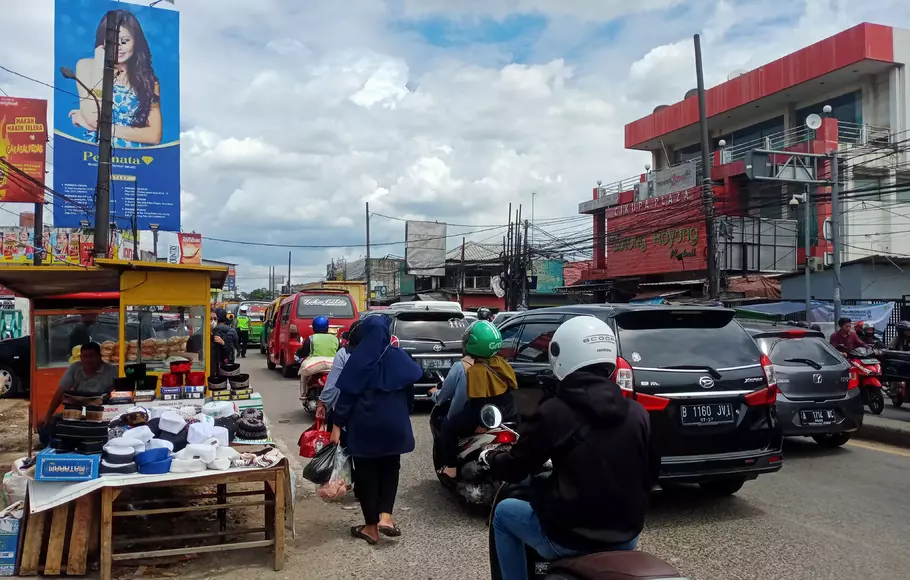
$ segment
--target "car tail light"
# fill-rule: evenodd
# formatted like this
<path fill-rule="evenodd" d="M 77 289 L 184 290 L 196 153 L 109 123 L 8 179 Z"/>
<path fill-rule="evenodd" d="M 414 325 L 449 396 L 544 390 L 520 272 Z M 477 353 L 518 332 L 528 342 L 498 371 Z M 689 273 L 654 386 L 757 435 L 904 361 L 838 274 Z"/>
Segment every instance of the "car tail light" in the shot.
<path fill-rule="evenodd" d="M 753 406 L 774 405 L 779 391 L 776 379 L 776 376 L 773 365 L 767 355 L 761 354 L 761 364 L 767 386 L 745 396 L 746 405 Z"/>
<path fill-rule="evenodd" d="M 804 330 L 788 330 L 781 333 L 782 336 L 789 338 L 796 338 L 805 337 L 808 333 Z"/>
<path fill-rule="evenodd" d="M 624 396 L 631 398 L 633 394 L 634 381 L 632 367 L 626 360 L 621 357 L 617 357 L 617 362 L 614 374 L 614 381 L 619 385 L 623 392 Z"/>
<path fill-rule="evenodd" d="M 851 390 L 859 387 L 860 383 L 859 381 L 858 372 L 853 368 L 849 369 L 849 373 L 848 390 Z"/>
<path fill-rule="evenodd" d="M 499 444 L 514 444 L 517 440 L 515 434 L 510 431 L 504 431 L 497 432 L 494 443 Z"/>
<path fill-rule="evenodd" d="M 636 393 L 634 399 L 640 403 L 647 411 L 662 411 L 666 409 L 670 401 L 669 399 L 662 397 L 640 393 Z"/>

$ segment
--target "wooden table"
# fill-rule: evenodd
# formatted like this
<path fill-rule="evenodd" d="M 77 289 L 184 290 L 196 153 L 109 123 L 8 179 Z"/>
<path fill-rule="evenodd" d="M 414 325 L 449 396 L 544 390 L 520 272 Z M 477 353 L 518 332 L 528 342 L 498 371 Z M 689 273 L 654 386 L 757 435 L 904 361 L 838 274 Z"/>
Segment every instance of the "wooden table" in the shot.
<path fill-rule="evenodd" d="M 52 509 L 30 515 L 27 522 L 20 563 L 20 575 L 57 575 L 62 572 L 72 575 L 85 575 L 87 554 L 100 548 L 100 580 L 111 580 L 113 562 L 120 561 L 265 547 L 274 547 L 274 570 L 281 571 L 285 563 L 285 516 L 287 462 L 283 461 L 272 468 L 219 473 L 207 472 L 204 476 L 143 484 L 137 483 L 120 487 L 106 486 L 97 491 Z M 166 514 L 177 514 L 198 511 L 218 511 L 218 531 L 135 538 L 113 538 L 113 519 Z M 125 489 L 215 486 L 216 492 L 155 499 L 130 500 L 130 510 L 115 506 L 116 500 Z M 264 507 L 264 526 L 256 528 L 227 529 L 227 509 L 259 507 Z M 206 540 L 215 537 L 219 539 L 218 544 L 204 543 L 191 547 L 127 552 L 115 552 L 116 545 L 156 544 L 185 540 Z M 228 485 L 262 483 L 261 489 L 229 492 Z M 241 538 L 260 533 L 265 539 L 228 541 L 232 536 Z M 198 504 L 165 508 L 154 505 L 177 502 Z M 50 514 L 51 523 L 50 535 L 43 533 Z M 69 546 L 66 564 L 62 563 L 65 544 Z M 229 504 L 229 498 L 242 498 Z M 42 553 L 46 553 L 42 566 Z M 96 544 L 92 537 L 100 539 Z M 72 507 L 72 517 L 68 517 Z"/>

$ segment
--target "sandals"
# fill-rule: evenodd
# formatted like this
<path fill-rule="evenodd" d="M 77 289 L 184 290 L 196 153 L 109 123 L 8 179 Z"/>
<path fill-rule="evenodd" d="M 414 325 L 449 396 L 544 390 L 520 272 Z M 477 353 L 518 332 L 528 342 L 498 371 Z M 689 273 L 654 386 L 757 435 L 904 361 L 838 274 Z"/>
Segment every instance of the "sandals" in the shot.
<path fill-rule="evenodd" d="M 397 524 L 396 524 L 391 526 L 378 526 L 378 529 L 381 534 L 387 537 L 395 538 L 399 537 L 403 534 Z"/>
<path fill-rule="evenodd" d="M 378 540 L 374 539 L 365 533 L 363 529 L 366 525 L 359 525 L 350 527 L 350 532 L 352 537 L 365 540 L 369 545 L 376 545 L 378 542 Z"/>

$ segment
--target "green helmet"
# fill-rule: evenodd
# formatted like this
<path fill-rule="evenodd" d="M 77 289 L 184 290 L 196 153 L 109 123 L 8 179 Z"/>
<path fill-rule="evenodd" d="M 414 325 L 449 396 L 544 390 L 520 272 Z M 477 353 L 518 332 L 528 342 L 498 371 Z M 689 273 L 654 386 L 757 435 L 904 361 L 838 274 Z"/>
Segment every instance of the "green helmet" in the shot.
<path fill-rule="evenodd" d="M 502 338 L 499 329 L 488 321 L 481 320 L 473 323 L 465 332 L 462 339 L 463 347 L 464 351 L 470 355 L 482 358 L 489 358 L 497 354 L 502 346 Z"/>

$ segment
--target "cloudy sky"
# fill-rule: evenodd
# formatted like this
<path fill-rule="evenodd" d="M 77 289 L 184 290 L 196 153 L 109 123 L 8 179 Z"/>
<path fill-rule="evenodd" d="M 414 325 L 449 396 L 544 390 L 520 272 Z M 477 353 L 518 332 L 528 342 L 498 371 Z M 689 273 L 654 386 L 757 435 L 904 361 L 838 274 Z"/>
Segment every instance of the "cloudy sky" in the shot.
<path fill-rule="evenodd" d="M 702 33 L 708 87 L 723 81 L 731 71 L 751 69 L 863 21 L 910 27 L 910 2 L 903 0 L 350 0 L 176 0 L 181 15 L 182 93 L 182 221 L 184 230 L 216 238 L 300 245 L 339 245 L 337 249 L 294 249 L 294 278 L 314 280 L 332 258 L 363 255 L 365 202 L 384 217 L 448 221 L 451 248 L 462 238 L 500 240 L 509 202 L 530 208 L 531 192 L 536 192 L 535 219 L 557 236 L 591 224 L 585 219 L 546 221 L 576 216 L 578 202 L 588 199 L 596 180 L 613 181 L 640 173 L 649 155 L 623 150 L 623 125 L 646 114 L 657 104 L 677 102 L 695 84 L 691 34 Z M 53 0 L 0 0 L 0 13 L 15 23 L 5 25 L 0 65 L 46 82 L 53 78 Z M 287 249 L 204 241 L 204 257 L 239 263 L 238 282 L 243 290 L 265 285 L 268 265 L 287 267 Z M 374 215 L 372 223 L 373 255 L 403 254 L 404 222 Z M 54 99 L 52 89 L 0 71 L 0 88 L 10 95 Z M 12 223 L 13 217 L 2 211 L 0 223 Z"/>

